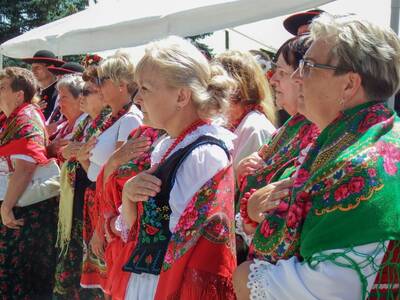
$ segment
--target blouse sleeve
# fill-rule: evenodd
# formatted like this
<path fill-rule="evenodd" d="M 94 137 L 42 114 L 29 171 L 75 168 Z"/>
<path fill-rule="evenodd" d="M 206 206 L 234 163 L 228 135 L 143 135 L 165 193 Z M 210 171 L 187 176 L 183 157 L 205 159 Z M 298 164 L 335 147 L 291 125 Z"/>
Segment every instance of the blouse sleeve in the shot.
<path fill-rule="evenodd" d="M 176 179 L 170 193 L 170 204 L 171 208 L 170 227 L 171 233 L 173 231 L 188 203 L 202 186 L 216 174 L 230 163 L 229 158 L 224 150 L 218 146 L 214 145 L 203 145 L 194 149 L 177 170 Z"/>
<path fill-rule="evenodd" d="M 121 121 L 118 133 L 117 141 L 119 142 L 122 141 L 126 141 L 129 135 L 132 131 L 134 129 L 138 128 L 142 123 L 140 119 L 137 115 L 131 114 L 127 114 Z"/>
<path fill-rule="evenodd" d="M 335 299 L 350 300 L 362 298 L 360 277 L 355 270 L 350 267 L 340 266 L 337 264 L 348 265 L 350 260 L 356 263 L 360 268 L 363 275 L 367 277 L 368 290 L 370 290 L 375 279 L 375 275 L 374 265 L 380 265 L 384 255 L 385 244 L 381 243 L 372 243 L 348 249 L 339 249 L 326 251 L 313 255 L 316 256 L 326 256 L 335 253 L 336 258 L 335 262 L 328 260 L 322 261 L 312 267 L 307 263 L 300 263 L 296 257 L 285 260 L 278 261 L 276 265 L 271 264 L 265 261 L 255 260 L 250 267 L 248 286 L 250 290 L 251 299 L 325 299 L 323 300 Z M 373 262 L 367 260 L 370 257 L 374 257 Z"/>

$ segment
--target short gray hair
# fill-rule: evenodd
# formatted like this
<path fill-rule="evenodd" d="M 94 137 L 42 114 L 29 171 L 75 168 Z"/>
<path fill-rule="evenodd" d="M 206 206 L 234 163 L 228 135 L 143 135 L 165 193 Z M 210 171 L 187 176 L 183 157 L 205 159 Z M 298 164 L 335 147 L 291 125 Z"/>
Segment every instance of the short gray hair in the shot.
<path fill-rule="evenodd" d="M 140 78 L 141 73 L 148 67 L 158 69 L 163 76 L 170 87 L 189 87 L 192 92 L 192 100 L 200 116 L 204 118 L 213 117 L 220 114 L 224 114 L 229 104 L 229 98 L 236 85 L 234 80 L 229 76 L 221 65 L 216 63 L 210 64 L 204 55 L 193 45 L 188 41 L 176 36 L 171 36 L 162 40 L 150 43 L 146 48 L 144 57 L 140 61 L 137 66 L 135 74 L 136 79 Z"/>
<path fill-rule="evenodd" d="M 69 75 L 64 75 L 58 82 L 56 87 L 58 91 L 60 87 L 66 87 L 72 95 L 74 98 L 78 98 L 80 95 L 82 91 L 84 86 L 84 82 L 81 75 L 77 74 L 67 74 Z"/>
<path fill-rule="evenodd" d="M 365 20 L 363 20 L 354 15 L 334 16 L 324 13 L 312 20 L 311 29 L 310 29 L 313 41 L 319 39 L 324 40 L 333 45 L 331 52 L 331 60 L 337 61 L 338 70 L 336 71 L 336 75 L 342 74 L 348 71 L 352 71 L 359 74 L 362 80 L 362 86 L 369 100 L 378 101 L 384 101 L 398 91 L 400 82 L 400 41 L 396 34 L 389 28 L 383 28 Z"/>

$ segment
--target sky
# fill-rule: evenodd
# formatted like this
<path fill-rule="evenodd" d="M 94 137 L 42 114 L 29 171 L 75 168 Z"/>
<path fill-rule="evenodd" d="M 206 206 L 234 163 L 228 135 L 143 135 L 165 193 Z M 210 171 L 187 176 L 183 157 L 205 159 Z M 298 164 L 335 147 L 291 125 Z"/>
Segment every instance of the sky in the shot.
<path fill-rule="evenodd" d="M 251 38 L 247 38 L 233 31 L 229 31 L 230 43 L 230 49 L 242 50 L 246 50 L 270 47 L 277 49 L 285 41 L 292 36 L 283 27 L 283 20 L 288 16 L 282 16 L 275 18 L 257 22 L 237 27 L 234 27 L 235 31 L 239 32 Z M 391 0 L 338 0 L 319 7 L 329 13 L 336 14 L 355 13 L 366 19 L 382 26 L 390 27 L 390 18 Z M 225 31 L 217 31 L 210 37 L 205 39 L 206 43 L 217 53 L 225 51 Z M 259 41 L 255 43 L 252 39 Z"/>

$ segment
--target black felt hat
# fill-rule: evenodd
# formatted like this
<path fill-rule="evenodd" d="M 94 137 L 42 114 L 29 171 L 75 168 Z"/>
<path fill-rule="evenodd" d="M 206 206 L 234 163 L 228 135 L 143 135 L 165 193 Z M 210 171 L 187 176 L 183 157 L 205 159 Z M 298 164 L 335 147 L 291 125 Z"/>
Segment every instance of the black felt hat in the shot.
<path fill-rule="evenodd" d="M 83 73 L 84 71 L 84 67 L 78 63 L 72 62 L 66 62 L 68 63 L 64 63 L 62 66 L 58 67 L 51 66 L 47 68 L 50 72 L 56 75 L 60 75 L 76 73 Z"/>
<path fill-rule="evenodd" d="M 25 62 L 29 64 L 36 63 L 44 63 L 52 65 L 59 67 L 65 63 L 65 62 L 57 58 L 53 52 L 46 50 L 40 50 L 35 53 L 33 57 L 29 58 L 23 58 L 22 60 Z"/>
<path fill-rule="evenodd" d="M 319 15 L 325 11 L 318 9 L 314 9 L 294 14 L 286 18 L 283 23 L 284 28 L 290 33 L 296 36 L 298 35 L 298 30 L 302 25 L 306 25 L 311 23 L 312 19 Z"/>

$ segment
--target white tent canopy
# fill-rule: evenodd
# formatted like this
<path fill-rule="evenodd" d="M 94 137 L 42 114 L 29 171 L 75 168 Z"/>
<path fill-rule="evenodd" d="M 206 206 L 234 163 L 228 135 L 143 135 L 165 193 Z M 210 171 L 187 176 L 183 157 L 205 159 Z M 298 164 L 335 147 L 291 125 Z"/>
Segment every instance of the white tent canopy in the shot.
<path fill-rule="evenodd" d="M 64 18 L 29 31 L 0 45 L 0 54 L 18 58 L 32 56 L 37 50 L 46 49 L 53 51 L 56 55 L 60 56 L 142 45 L 152 40 L 170 35 L 189 36 L 249 23 L 319 6 L 334 0 L 193 0 L 170 0 L 166 1 L 148 0 L 143 1 L 123 0 L 104 1 L 85 10 Z"/>

